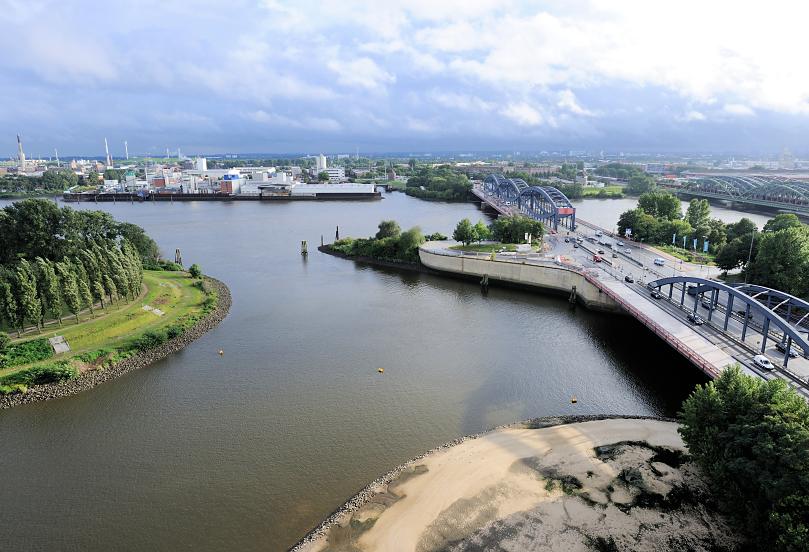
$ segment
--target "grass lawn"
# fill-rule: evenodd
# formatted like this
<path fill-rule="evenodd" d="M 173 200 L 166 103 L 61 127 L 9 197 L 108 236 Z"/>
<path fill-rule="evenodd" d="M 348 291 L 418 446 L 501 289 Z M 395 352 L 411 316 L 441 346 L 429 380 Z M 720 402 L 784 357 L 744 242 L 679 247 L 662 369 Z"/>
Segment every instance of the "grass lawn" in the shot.
<path fill-rule="evenodd" d="M 478 252 L 489 253 L 493 251 L 499 251 L 503 249 L 510 252 L 514 252 L 518 249 L 516 244 L 488 243 L 484 243 L 482 244 L 471 244 L 467 246 L 463 245 L 459 245 L 451 246 L 449 249 L 470 252 Z M 532 248 L 535 252 L 539 249 L 540 245 L 533 245 Z"/>
<path fill-rule="evenodd" d="M 104 348 L 111 349 L 121 348 L 128 345 L 146 331 L 164 328 L 174 323 L 182 316 L 201 312 L 205 294 L 198 288 L 193 286 L 194 280 L 184 272 L 156 271 L 144 271 L 145 295 L 129 303 L 120 301 L 106 310 L 96 309 L 94 318 L 88 313 L 80 314 L 80 323 L 76 323 L 75 317 L 64 318 L 62 326 L 50 325 L 41 333 L 29 332 L 15 342 L 62 335 L 70 346 L 70 352 L 52 356 L 44 362 L 49 363 L 60 360 L 66 360 L 83 353 Z M 0 369 L 1 376 L 41 363 L 32 363 Z M 163 317 L 142 309 L 142 305 L 149 305 L 164 312 Z"/>
<path fill-rule="evenodd" d="M 596 197 L 600 196 L 615 197 L 622 197 L 624 187 L 620 185 L 607 185 L 602 188 L 590 187 L 584 187 L 582 191 L 582 197 Z"/>
<path fill-rule="evenodd" d="M 684 261 L 697 264 L 705 264 L 710 266 L 714 266 L 715 255 L 711 253 L 696 252 L 681 248 L 668 245 L 654 245 L 652 246 Z"/>

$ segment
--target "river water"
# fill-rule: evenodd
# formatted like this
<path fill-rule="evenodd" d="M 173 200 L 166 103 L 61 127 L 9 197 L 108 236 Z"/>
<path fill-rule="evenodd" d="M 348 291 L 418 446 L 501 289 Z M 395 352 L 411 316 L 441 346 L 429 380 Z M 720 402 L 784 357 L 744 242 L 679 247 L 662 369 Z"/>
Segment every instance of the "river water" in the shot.
<path fill-rule="evenodd" d="M 0 412 L 0 461 L 4 475 L 0 491 L 3 549 L 107 551 L 112 550 L 284 550 L 370 480 L 410 458 L 453 438 L 534 416 L 604 413 L 672 415 L 702 375 L 632 319 L 569 306 L 565 298 L 494 288 L 484 297 L 473 283 L 356 265 L 315 251 L 322 235 L 329 241 L 339 223 L 341 235 L 368 236 L 382 218 L 449 234 L 460 217 L 485 218 L 474 204 L 426 202 L 395 193 L 378 202 L 209 202 L 81 205 L 77 208 L 102 208 L 120 219 L 142 225 L 169 257 L 180 247 L 185 264 L 199 263 L 205 272 L 227 282 L 233 293 L 233 308 L 222 324 L 178 354 L 80 395 Z M 299 254 L 300 240 L 308 240 L 311 252 L 307 260 Z M 582 217 L 608 224 L 583 212 L 596 202 L 581 205 Z"/>

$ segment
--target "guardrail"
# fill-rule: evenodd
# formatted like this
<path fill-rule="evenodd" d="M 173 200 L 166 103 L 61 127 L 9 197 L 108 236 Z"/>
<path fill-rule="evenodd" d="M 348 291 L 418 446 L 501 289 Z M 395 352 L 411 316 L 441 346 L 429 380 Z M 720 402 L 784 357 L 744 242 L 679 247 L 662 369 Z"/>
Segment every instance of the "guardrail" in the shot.
<path fill-rule="evenodd" d="M 719 376 L 720 372 L 715 367 L 682 343 L 679 339 L 610 289 L 595 278 L 584 272 L 584 277 L 592 284 L 596 286 L 636 318 L 648 327 L 699 368 L 708 375 L 715 378 Z"/>

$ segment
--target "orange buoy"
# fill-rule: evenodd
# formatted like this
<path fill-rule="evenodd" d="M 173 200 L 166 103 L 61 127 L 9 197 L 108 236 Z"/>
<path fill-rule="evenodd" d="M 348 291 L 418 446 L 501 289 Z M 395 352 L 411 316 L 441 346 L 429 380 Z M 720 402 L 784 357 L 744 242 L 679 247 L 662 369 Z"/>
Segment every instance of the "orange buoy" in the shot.
<path fill-rule="evenodd" d="M 384 368 L 378 368 L 378 373 L 384 373 Z"/>

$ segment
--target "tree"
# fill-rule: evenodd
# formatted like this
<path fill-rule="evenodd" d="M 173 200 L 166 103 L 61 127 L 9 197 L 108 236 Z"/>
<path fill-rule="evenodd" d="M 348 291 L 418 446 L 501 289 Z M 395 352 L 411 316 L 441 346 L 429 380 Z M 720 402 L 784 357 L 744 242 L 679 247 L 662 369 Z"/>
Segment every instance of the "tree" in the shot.
<path fill-rule="evenodd" d="M 737 366 L 724 370 L 716 380 L 698 387 L 684 403 L 679 416 L 681 426 L 679 430 L 690 453 L 707 477 L 722 507 L 748 535 L 757 550 L 805 551 L 809 548 L 809 457 L 809 405 L 780 378 L 765 380 L 744 375 Z"/>
<path fill-rule="evenodd" d="M 481 220 L 480 220 L 475 224 L 474 228 L 477 238 L 478 242 L 484 241 L 490 239 L 491 234 L 489 229 L 487 225 Z"/>
<path fill-rule="evenodd" d="M 110 303 L 112 303 L 115 296 L 118 296 L 118 290 L 114 282 L 110 276 L 104 273 L 103 280 L 103 286 L 107 295 L 109 298 Z"/>
<path fill-rule="evenodd" d="M 478 238 L 474 227 L 468 218 L 464 218 L 457 224 L 453 234 L 453 239 L 462 243 L 465 245 L 469 245 Z"/>
<path fill-rule="evenodd" d="M 388 238 L 389 237 L 396 238 L 401 234 L 401 229 L 399 225 L 396 221 L 392 220 L 384 220 L 379 223 L 378 227 L 378 231 L 375 236 L 377 240 L 378 239 Z"/>
<path fill-rule="evenodd" d="M 118 235 L 125 240 L 131 243 L 136 249 L 142 259 L 155 259 L 159 258 L 160 254 L 159 248 L 153 239 L 149 237 L 141 227 L 137 225 L 129 223 L 119 223 L 117 226 Z"/>
<path fill-rule="evenodd" d="M 706 199 L 692 199 L 686 212 L 685 218 L 694 229 L 707 228 L 710 218 L 710 205 Z"/>
<path fill-rule="evenodd" d="M 400 234 L 398 238 L 398 242 L 397 246 L 401 257 L 405 259 L 414 261 L 418 260 L 418 249 L 421 244 L 425 242 L 425 238 L 420 228 L 416 226 Z"/>
<path fill-rule="evenodd" d="M 753 283 L 781 290 L 797 296 L 803 296 L 809 293 L 809 227 L 803 226 L 799 228 L 791 227 L 773 232 L 764 232 L 760 234 L 758 250 L 748 270 L 750 279 Z"/>
<path fill-rule="evenodd" d="M 748 235 L 735 238 L 724 245 L 718 252 L 715 258 L 716 265 L 726 272 L 740 267 L 747 261 L 748 257 L 754 258 L 757 251 L 757 242 L 754 236 L 758 233 L 751 233 Z"/>
<path fill-rule="evenodd" d="M 65 303 L 70 311 L 75 315 L 77 325 L 79 322 L 79 314 L 82 305 L 82 301 L 76 276 L 69 261 L 56 263 L 56 272 L 59 278 L 61 286 L 61 290 Z"/>
<path fill-rule="evenodd" d="M 201 268 L 198 264 L 194 263 L 189 268 L 189 273 L 193 278 L 197 278 L 197 279 L 202 277 L 202 272 Z"/>
<path fill-rule="evenodd" d="M 0 315 L 5 319 L 8 324 L 9 328 L 16 328 L 21 336 L 23 322 L 22 311 L 16 298 L 12 290 L 12 285 L 9 281 L 4 279 L 0 283 L 0 305 L 2 305 L 2 312 Z"/>
<path fill-rule="evenodd" d="M 500 216 L 490 225 L 491 238 L 502 243 L 523 243 L 525 240 L 525 235 L 529 234 L 536 240 L 541 241 L 543 236 L 544 230 L 542 223 L 532 218 L 523 215 Z"/>
<path fill-rule="evenodd" d="M 653 191 L 641 194 L 638 200 L 638 207 L 648 214 L 658 218 L 671 220 L 682 218 L 680 200 L 671 193 L 662 191 Z"/>
<path fill-rule="evenodd" d="M 737 223 L 726 224 L 727 241 L 729 242 L 738 237 L 747 236 L 751 233 L 759 231 L 755 223 L 746 217 L 741 219 Z"/>
<path fill-rule="evenodd" d="M 657 239 L 660 235 L 660 230 L 658 220 L 641 209 L 638 208 L 624 212 L 620 215 L 618 223 L 619 235 L 626 235 L 627 229 L 631 229 L 631 235 L 633 239 L 640 241 L 645 241 L 648 243 Z"/>
<path fill-rule="evenodd" d="M 727 241 L 727 235 L 726 226 L 720 219 L 711 219 L 708 223 L 708 227 L 707 238 L 710 243 L 709 247 L 715 252 L 720 250 L 724 246 Z"/>
<path fill-rule="evenodd" d="M 39 330 L 42 314 L 42 305 L 37 293 L 36 282 L 33 272 L 29 263 L 23 259 L 18 264 L 15 273 L 16 277 L 17 301 L 23 316 L 21 322 L 23 326 L 26 319 L 34 323 Z"/>
<path fill-rule="evenodd" d="M 656 184 L 654 179 L 645 174 L 637 174 L 630 177 L 628 185 L 625 188 L 626 193 L 636 195 L 638 195 L 655 190 Z"/>
<path fill-rule="evenodd" d="M 46 311 L 53 318 L 58 320 L 60 327 L 62 323 L 62 303 L 59 282 L 52 264 L 38 256 L 35 261 L 35 265 L 37 269 L 38 291 L 39 296 L 43 304 L 43 322 Z"/>
<path fill-rule="evenodd" d="M 802 224 L 796 215 L 791 213 L 782 213 L 777 215 L 766 223 L 763 228 L 762 232 L 776 232 L 788 228 L 800 228 Z"/>
<path fill-rule="evenodd" d="M 317 177 L 319 182 L 325 182 L 329 181 L 329 176 L 328 172 L 324 171 L 323 171 L 319 173 Z"/>
<path fill-rule="evenodd" d="M 105 309 L 104 298 L 106 292 L 103 284 L 99 281 L 95 281 L 92 285 L 91 290 L 93 296 L 96 300 L 100 301 L 101 307 L 103 309 Z"/>

